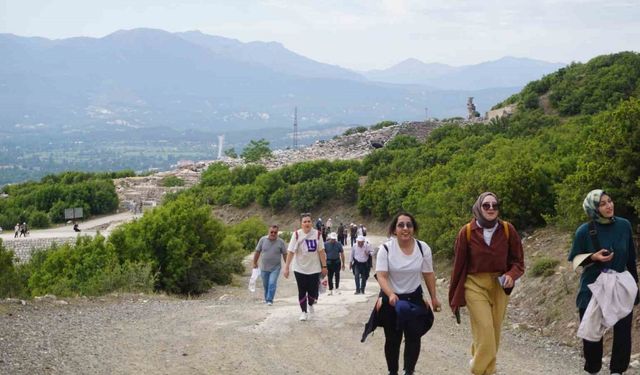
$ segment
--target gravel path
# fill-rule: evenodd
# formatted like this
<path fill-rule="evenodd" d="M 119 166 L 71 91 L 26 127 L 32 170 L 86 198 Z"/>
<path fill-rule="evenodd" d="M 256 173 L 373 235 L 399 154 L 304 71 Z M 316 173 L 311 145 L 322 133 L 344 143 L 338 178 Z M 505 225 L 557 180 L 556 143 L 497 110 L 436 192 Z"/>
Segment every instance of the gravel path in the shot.
<path fill-rule="evenodd" d="M 64 300 L 47 298 L 22 304 L 7 300 L 0 304 L 0 374 L 310 374 L 387 374 L 383 351 L 384 335 L 381 328 L 363 344 L 359 342 L 364 322 L 368 319 L 378 288 L 372 277 L 366 295 L 354 295 L 353 275 L 348 271 L 342 273 L 341 295 L 321 296 L 315 315 L 307 322 L 298 322 L 299 310 L 294 279 L 281 278 L 274 306 L 265 306 L 260 299 L 261 287 L 255 294 L 246 290 L 246 277 L 236 279 L 236 286 L 216 287 L 209 293 L 196 299 L 181 299 L 158 295 L 122 295 L 91 299 L 83 298 Z M 561 375 L 582 374 L 579 353 L 528 332 L 512 331 L 506 321 L 498 364 L 500 374 L 542 374 Z M 446 308 L 436 316 L 434 327 L 423 339 L 422 351 L 416 370 L 417 374 L 467 374 L 470 342 L 468 318 L 463 315 L 463 322 L 459 327 Z M 439 298 L 446 305 L 446 290 L 440 289 Z"/>

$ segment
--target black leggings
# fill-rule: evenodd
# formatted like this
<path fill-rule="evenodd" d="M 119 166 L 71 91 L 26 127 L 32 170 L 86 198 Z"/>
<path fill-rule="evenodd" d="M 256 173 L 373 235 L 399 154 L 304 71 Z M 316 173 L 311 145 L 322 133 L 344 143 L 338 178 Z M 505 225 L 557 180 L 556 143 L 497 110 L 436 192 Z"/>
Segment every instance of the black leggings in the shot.
<path fill-rule="evenodd" d="M 296 279 L 298 290 L 300 309 L 301 307 L 302 312 L 307 312 L 307 305 L 314 305 L 317 301 L 319 293 L 319 280 L 320 273 L 308 274 L 304 274 L 293 271 Z"/>
<path fill-rule="evenodd" d="M 339 259 L 333 260 L 327 260 L 328 276 L 328 282 L 329 290 L 334 290 L 334 285 L 333 281 L 335 275 L 335 288 L 337 289 L 339 288 L 340 276 L 341 262 Z"/>
<path fill-rule="evenodd" d="M 382 318 L 385 336 L 385 357 L 389 373 L 397 373 L 399 369 L 399 364 L 400 348 L 403 337 L 405 342 L 404 349 L 404 372 L 413 373 L 418 360 L 421 348 L 421 337 L 405 330 L 397 330 L 397 316 L 394 307 L 389 305 L 387 296 L 382 293 L 383 295 L 383 307 L 381 308 Z M 422 289 L 420 286 L 415 292 L 408 294 L 402 294 L 397 296 L 402 300 L 407 300 L 417 304 L 426 305 L 422 297 Z"/>
<path fill-rule="evenodd" d="M 633 313 L 630 314 L 618 321 L 613 328 L 613 341 L 611 358 L 609 368 L 612 373 L 616 372 L 621 373 L 625 372 L 628 368 L 630 360 L 632 341 L 631 343 L 632 317 Z M 583 352 L 585 360 L 584 370 L 590 373 L 595 373 L 599 372 L 602 366 L 603 346 L 603 340 L 596 342 L 589 341 L 583 339 Z M 579 309 L 580 321 L 582 319 L 586 309 Z"/>

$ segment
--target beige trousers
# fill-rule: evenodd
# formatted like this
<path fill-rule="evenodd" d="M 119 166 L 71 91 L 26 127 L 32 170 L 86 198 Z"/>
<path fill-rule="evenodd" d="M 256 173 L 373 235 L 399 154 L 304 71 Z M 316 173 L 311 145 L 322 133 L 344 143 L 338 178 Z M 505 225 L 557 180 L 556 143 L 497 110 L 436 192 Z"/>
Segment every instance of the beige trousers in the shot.
<path fill-rule="evenodd" d="M 472 359 L 470 363 L 471 367 L 471 373 L 475 375 L 490 375 L 496 373 L 496 358 L 500 342 L 501 328 L 509 298 L 500 285 L 497 279 L 500 273 L 481 273 L 477 274 L 468 274 L 465 283 L 465 297 L 469 313 L 473 339 L 473 343 L 471 349 Z"/>

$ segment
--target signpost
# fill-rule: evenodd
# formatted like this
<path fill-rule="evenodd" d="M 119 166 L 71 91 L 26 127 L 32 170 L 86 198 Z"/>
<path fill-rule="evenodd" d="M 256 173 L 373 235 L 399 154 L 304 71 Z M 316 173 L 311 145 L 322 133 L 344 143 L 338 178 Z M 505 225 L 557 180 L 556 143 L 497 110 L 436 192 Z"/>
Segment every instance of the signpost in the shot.
<path fill-rule="evenodd" d="M 77 207 L 75 208 L 69 208 L 65 209 L 64 216 L 65 216 L 65 220 L 71 220 L 76 221 L 74 220 L 83 218 L 83 208 L 81 207 Z"/>

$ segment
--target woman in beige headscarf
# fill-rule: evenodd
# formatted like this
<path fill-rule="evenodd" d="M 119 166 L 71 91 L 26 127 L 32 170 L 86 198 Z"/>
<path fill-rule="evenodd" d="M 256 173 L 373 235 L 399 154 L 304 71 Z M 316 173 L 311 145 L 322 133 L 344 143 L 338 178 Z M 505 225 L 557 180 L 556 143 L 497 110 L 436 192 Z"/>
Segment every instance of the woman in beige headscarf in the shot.
<path fill-rule="evenodd" d="M 495 193 L 485 192 L 479 196 L 472 208 L 474 218 L 459 231 L 455 244 L 455 256 L 449 292 L 449 301 L 452 311 L 459 317 L 459 307 L 466 306 L 469 311 L 473 340 L 471 351 L 472 357 L 470 362 L 471 372 L 476 375 L 488 375 L 496 373 L 496 358 L 499 346 L 502 322 L 506 311 L 508 296 L 516 281 L 524 272 L 524 261 L 521 240 L 513 225 L 499 219 L 499 202 Z"/>

